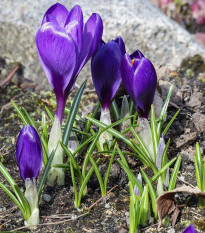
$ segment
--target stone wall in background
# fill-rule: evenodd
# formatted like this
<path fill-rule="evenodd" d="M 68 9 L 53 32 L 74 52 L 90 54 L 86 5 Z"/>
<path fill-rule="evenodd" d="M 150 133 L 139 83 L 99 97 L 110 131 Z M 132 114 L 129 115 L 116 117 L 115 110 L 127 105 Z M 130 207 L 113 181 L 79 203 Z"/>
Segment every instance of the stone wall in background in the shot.
<path fill-rule="evenodd" d="M 102 17 L 104 25 L 104 30 L 103 39 L 106 41 L 114 39 L 118 36 L 122 37 L 126 44 L 126 50 L 130 53 L 139 48 L 155 65 L 167 65 L 178 66 L 185 57 L 200 54 L 205 59 L 205 48 L 197 42 L 195 38 L 186 31 L 179 25 L 171 20 L 162 13 L 147 0 L 80 0 L 63 0 L 58 2 L 63 4 L 69 9 L 76 4 L 80 5 L 84 13 L 84 20 L 86 21 L 92 12 L 98 12 Z M 37 30 L 41 23 L 42 17 L 49 6 L 57 2 L 53 0 L 1 0 L 0 9 L 0 56 L 5 57 L 10 62 L 14 61 L 19 62 L 24 66 L 24 77 L 32 80 L 38 85 L 38 89 L 44 88 L 48 89 L 47 81 L 40 65 L 37 54 L 35 44 L 35 35 Z M 90 65 L 88 64 L 81 73 L 78 78 L 78 83 L 81 83 L 85 78 L 90 76 Z"/>

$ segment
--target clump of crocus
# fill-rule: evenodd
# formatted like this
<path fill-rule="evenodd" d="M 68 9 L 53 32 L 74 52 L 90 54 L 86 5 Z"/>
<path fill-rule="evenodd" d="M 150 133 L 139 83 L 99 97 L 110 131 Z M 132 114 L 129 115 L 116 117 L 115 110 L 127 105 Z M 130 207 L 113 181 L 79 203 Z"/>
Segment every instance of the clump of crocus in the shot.
<path fill-rule="evenodd" d="M 138 50 L 129 56 L 126 52 L 122 60 L 121 71 L 122 80 L 125 88 L 128 93 L 133 100 L 134 104 L 139 116 L 140 127 L 141 137 L 145 145 L 149 150 L 152 157 L 154 159 L 153 151 L 153 147 L 151 141 L 151 131 L 147 120 L 154 97 L 157 84 L 157 77 L 155 69 L 152 63 L 146 57 L 145 59 L 144 55 Z"/>
<path fill-rule="evenodd" d="M 99 15 L 95 13 L 92 14 L 86 23 L 83 31 L 83 14 L 81 8 L 77 5 L 72 8 L 70 12 L 62 5 L 58 3 L 56 3 L 48 9 L 44 16 L 41 26 L 36 35 L 36 44 L 41 64 L 49 82 L 55 92 L 57 103 L 56 113 L 48 144 L 48 154 L 50 155 L 52 151 L 56 148 L 58 141 L 62 141 L 61 125 L 66 101 L 69 94 L 73 89 L 77 76 L 82 68 L 93 55 L 98 47 L 102 36 L 103 26 L 102 21 Z M 52 167 L 48 175 L 48 184 L 54 186 L 57 177 L 57 184 L 62 185 L 64 184 L 64 173 L 61 168 L 56 168 Z M 63 152 L 60 146 L 58 146 L 53 160 L 52 165 L 63 163 Z"/>
<path fill-rule="evenodd" d="M 31 211 L 31 215 L 27 221 L 26 220 L 25 225 L 29 226 L 38 224 L 39 222 L 38 196 L 36 184 L 36 179 L 38 175 L 42 165 L 42 147 L 40 139 L 38 134 L 34 128 L 30 125 L 23 127 L 18 137 L 16 147 L 16 156 L 17 164 L 19 168 L 20 174 L 25 183 L 26 188 L 25 195 L 30 205 Z"/>
<path fill-rule="evenodd" d="M 98 96 L 101 103 L 101 114 L 100 121 L 108 125 L 112 124 L 111 123 L 110 112 L 110 107 L 113 99 L 116 93 L 120 86 L 121 82 L 121 74 L 120 69 L 122 58 L 125 53 L 125 48 L 124 43 L 121 37 L 116 38 L 106 44 L 103 40 L 101 45 L 92 59 L 91 66 L 92 77 L 95 88 Z M 109 133 L 105 132 L 99 138 L 101 149 L 103 150 L 104 146 L 103 146 L 105 142 L 111 143 L 113 137 Z"/>

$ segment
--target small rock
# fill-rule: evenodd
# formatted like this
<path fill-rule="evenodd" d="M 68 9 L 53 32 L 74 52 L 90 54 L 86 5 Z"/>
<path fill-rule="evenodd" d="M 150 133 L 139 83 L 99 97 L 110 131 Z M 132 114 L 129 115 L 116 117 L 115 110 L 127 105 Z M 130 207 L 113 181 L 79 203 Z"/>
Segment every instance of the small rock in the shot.
<path fill-rule="evenodd" d="M 108 208 L 106 209 L 110 208 L 110 204 L 106 203 L 105 206 L 105 208 Z"/>
<path fill-rule="evenodd" d="M 52 197 L 50 195 L 46 194 L 45 195 L 44 193 L 43 198 L 45 202 L 50 202 Z"/>
<path fill-rule="evenodd" d="M 201 106 L 203 95 L 203 93 L 199 92 L 195 92 L 197 93 L 194 93 L 191 97 L 189 101 L 186 105 L 193 108 L 194 107 L 200 108 L 199 107 Z"/>
<path fill-rule="evenodd" d="M 195 126 L 198 132 L 205 132 L 205 115 L 202 114 L 198 112 L 196 114 L 195 112 L 192 116 L 192 119 Z"/>

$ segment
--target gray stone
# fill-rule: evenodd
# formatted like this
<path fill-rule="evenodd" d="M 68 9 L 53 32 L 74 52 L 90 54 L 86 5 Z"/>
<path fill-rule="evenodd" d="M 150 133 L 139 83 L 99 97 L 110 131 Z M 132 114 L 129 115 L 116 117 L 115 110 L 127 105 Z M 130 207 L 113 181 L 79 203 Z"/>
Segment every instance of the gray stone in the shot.
<path fill-rule="evenodd" d="M 197 131 L 201 132 L 205 132 L 205 115 L 198 112 L 196 114 L 195 112 L 192 116 L 192 119 L 195 126 L 197 130 Z"/>
<path fill-rule="evenodd" d="M 179 65 L 184 58 L 199 53 L 205 58 L 205 48 L 197 42 L 196 39 L 181 27 L 163 14 L 160 10 L 155 7 L 147 0 L 101 0 L 97 1 L 83 0 L 58 1 L 63 4 L 69 9 L 76 4 L 81 5 L 84 13 L 84 23 L 92 12 L 98 12 L 102 17 L 104 25 L 104 32 L 103 39 L 107 41 L 120 36 L 124 39 L 128 53 L 130 53 L 139 48 L 155 65 L 167 64 Z M 0 9 L 0 54 L 8 59 L 6 61 L 15 61 L 19 62 L 25 67 L 24 72 L 24 77 L 32 80 L 43 88 L 48 88 L 47 81 L 41 67 L 37 54 L 35 44 L 35 35 L 37 30 L 41 23 L 42 18 L 45 12 L 52 4 L 56 3 L 56 0 L 44 0 L 40 1 L 26 0 L 1 0 Z M 90 76 L 90 65 L 88 64 L 81 73 L 78 78 L 78 83 L 82 83 L 84 79 Z"/>
<path fill-rule="evenodd" d="M 50 195 L 46 194 L 45 195 L 44 193 L 43 198 L 45 202 L 50 202 L 52 197 Z"/>

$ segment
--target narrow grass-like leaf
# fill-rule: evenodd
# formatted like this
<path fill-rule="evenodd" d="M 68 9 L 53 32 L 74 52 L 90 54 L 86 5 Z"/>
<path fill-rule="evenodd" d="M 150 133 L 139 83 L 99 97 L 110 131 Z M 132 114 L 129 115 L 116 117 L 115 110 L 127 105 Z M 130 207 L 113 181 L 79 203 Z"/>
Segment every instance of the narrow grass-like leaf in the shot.
<path fill-rule="evenodd" d="M 60 168 L 69 168 L 71 166 L 68 164 L 56 164 L 54 165 L 53 166 L 53 167 Z"/>
<path fill-rule="evenodd" d="M 173 190 L 175 188 L 176 182 L 177 177 L 181 162 L 181 156 L 178 156 L 178 157 L 172 172 L 171 174 L 170 181 L 169 185 L 168 190 L 169 191 Z"/>
<path fill-rule="evenodd" d="M 165 128 L 163 132 L 163 135 L 165 135 L 172 124 L 175 119 L 178 115 L 180 111 L 180 108 L 174 115 Z"/>
<path fill-rule="evenodd" d="M 55 149 L 55 150 L 52 151 L 49 157 L 43 173 L 38 189 L 38 201 L 40 201 L 40 198 L 45 184 L 48 173 L 51 166 L 52 161 L 56 151 L 58 145 L 58 143 Z"/>
<path fill-rule="evenodd" d="M 205 160 L 204 163 L 202 174 L 203 174 L 202 181 L 202 189 L 200 190 L 205 191 Z"/>
<path fill-rule="evenodd" d="M 116 143 L 116 147 L 120 157 L 123 163 L 124 164 L 129 168 L 127 161 L 123 153 L 117 144 Z"/>
<path fill-rule="evenodd" d="M 200 175 L 199 167 L 198 166 L 198 162 L 196 156 L 194 156 L 195 171 L 196 179 L 197 183 L 197 187 L 201 190 L 202 190 L 202 181 Z"/>
<path fill-rule="evenodd" d="M 44 166 L 46 166 L 48 158 L 47 147 L 47 143 L 45 141 L 44 137 L 41 136 L 41 141 L 43 152 L 43 162 Z"/>
<path fill-rule="evenodd" d="M 170 139 L 169 139 L 165 147 L 162 155 L 161 165 L 162 169 L 167 163 L 167 154 L 170 143 Z M 166 178 L 166 170 L 163 172 L 161 178 L 162 176 L 162 181 L 164 182 Z"/>
<path fill-rule="evenodd" d="M 36 123 L 34 119 L 30 117 L 29 113 L 27 111 L 24 107 L 22 107 L 23 113 L 25 117 L 26 117 L 28 122 L 29 122 L 29 124 L 33 126 L 36 130 L 38 133 L 38 129 Z"/>
<path fill-rule="evenodd" d="M 113 100 L 111 106 L 111 110 L 112 116 L 113 116 L 115 121 L 119 120 L 120 119 L 120 115 L 119 110 L 117 104 L 115 100 Z"/>
<path fill-rule="evenodd" d="M 90 134 L 80 130 L 78 128 L 74 127 L 72 129 L 73 132 L 78 133 L 85 136 L 85 138 L 90 137 Z"/>
<path fill-rule="evenodd" d="M 12 100 L 11 101 L 11 102 L 13 106 L 17 112 L 18 116 L 20 117 L 24 125 L 27 126 L 29 123 L 27 119 L 22 112 L 16 103 Z"/>
<path fill-rule="evenodd" d="M 89 120 L 87 120 L 85 126 L 84 132 L 87 133 L 89 132 L 91 125 L 92 122 Z M 95 108 L 92 114 L 89 115 L 93 118 L 95 118 L 95 117 L 97 113 L 100 108 L 100 103 L 98 103 Z M 81 144 L 85 142 L 86 138 L 86 136 L 83 136 L 81 142 Z"/>
<path fill-rule="evenodd" d="M 14 195 L 4 184 L 0 182 L 0 188 L 2 188 L 2 190 L 6 192 L 6 193 L 12 200 L 17 206 L 21 212 L 25 220 L 29 219 L 28 218 L 26 213 L 23 207 L 18 200 Z"/>
<path fill-rule="evenodd" d="M 151 105 L 151 129 L 152 137 L 153 145 L 155 160 L 156 161 L 158 150 L 158 140 L 156 127 L 155 114 L 154 107 L 155 106 Z"/>
<path fill-rule="evenodd" d="M 199 169 L 199 173 L 201 182 L 202 182 L 203 176 L 203 172 L 202 174 L 203 169 L 203 165 L 201 153 L 200 147 L 198 142 L 197 141 L 196 146 L 195 156 L 197 160 L 197 164 Z"/>
<path fill-rule="evenodd" d="M 104 184 L 105 192 L 107 191 L 107 185 L 110 172 L 111 167 L 114 159 L 116 147 L 115 147 L 111 156 L 109 164 L 106 172 L 104 180 Z"/>
<path fill-rule="evenodd" d="M 51 112 L 47 106 L 45 106 L 45 109 L 48 115 L 52 122 L 53 124 L 54 120 L 54 116 Z"/>
<path fill-rule="evenodd" d="M 174 158 L 162 167 L 150 180 L 151 184 L 152 183 L 159 178 L 164 171 L 166 172 L 166 171 L 173 163 L 176 159 L 176 157 Z"/>
<path fill-rule="evenodd" d="M 70 160 L 71 161 L 73 165 L 75 170 L 76 170 L 76 174 L 78 178 L 80 185 L 83 181 L 83 178 L 79 167 L 77 161 L 76 162 L 75 158 L 68 148 L 61 142 L 60 141 L 61 146 L 65 153 L 69 156 Z"/>
<path fill-rule="evenodd" d="M 133 115 L 134 113 L 135 111 L 136 113 L 134 103 L 132 99 L 130 97 L 129 106 L 129 115 Z"/>
<path fill-rule="evenodd" d="M 82 84 L 75 97 L 71 107 L 66 121 L 65 128 L 63 132 L 63 140 L 62 140 L 64 145 L 67 145 L 73 125 L 77 112 L 80 102 L 84 89 L 85 89 L 86 82 L 85 80 L 83 84 Z"/>
<path fill-rule="evenodd" d="M 138 188 L 141 194 L 142 194 L 143 190 L 143 188 L 141 184 L 137 178 L 134 174 L 122 161 L 118 159 L 118 161 L 123 169 L 124 169 L 127 174 L 129 178 L 129 180 L 131 180 L 133 184 L 135 184 Z"/>
<path fill-rule="evenodd" d="M 45 111 L 42 112 L 41 125 L 41 134 L 45 140 L 47 143 L 48 141 L 48 137 L 47 124 Z"/>
<path fill-rule="evenodd" d="M 137 127 L 135 126 L 138 115 L 138 114 L 137 110 L 134 115 L 133 122 L 133 127 Z"/>
<path fill-rule="evenodd" d="M 75 205 L 76 207 L 78 202 L 78 198 L 77 185 L 76 184 L 74 171 L 72 162 L 70 160 L 70 165 L 71 177 L 73 185 L 75 200 Z"/>
<path fill-rule="evenodd" d="M 173 85 L 170 85 L 170 86 L 167 96 L 165 100 L 162 108 L 160 114 L 159 119 L 159 123 L 157 125 L 157 132 L 158 140 L 159 140 L 161 133 L 162 127 L 165 119 L 168 106 L 171 96 L 173 88 Z"/>
<path fill-rule="evenodd" d="M 82 177 L 85 178 L 86 174 L 87 167 L 89 160 L 89 159 L 91 156 L 96 146 L 96 144 L 99 139 L 100 135 L 102 131 L 100 130 L 97 134 L 93 141 L 90 145 L 86 153 L 86 155 L 83 162 L 82 171 Z"/>
<path fill-rule="evenodd" d="M 157 212 L 156 201 L 157 197 L 156 199 L 156 194 L 153 187 L 151 182 L 147 175 L 141 167 L 140 170 L 140 171 L 145 181 L 149 188 L 150 196 L 152 204 L 152 208 L 154 215 L 155 218 L 157 218 Z"/>
<path fill-rule="evenodd" d="M 25 199 L 24 195 L 18 187 L 16 183 L 11 176 L 7 170 L 1 162 L 0 163 L 0 173 L 2 173 L 2 174 L 8 182 L 13 190 L 19 202 L 26 212 L 28 216 L 29 214 L 30 206 L 27 200 L 28 199 Z"/>
<path fill-rule="evenodd" d="M 134 146 L 132 144 L 129 139 L 126 138 L 123 134 L 112 128 L 113 127 L 118 124 L 119 124 L 125 120 L 126 120 L 132 117 L 132 116 L 125 118 L 114 123 L 108 126 L 105 124 L 97 120 L 92 118 L 93 117 L 87 117 L 87 119 L 88 119 L 94 123 L 96 125 L 104 129 L 105 130 L 106 130 L 115 137 L 122 140 L 124 142 L 134 150 Z"/>
<path fill-rule="evenodd" d="M 149 194 L 148 196 L 149 192 L 148 186 L 147 184 L 144 188 L 144 190 L 141 198 L 140 207 L 140 214 L 141 218 L 140 222 L 144 227 L 147 223 L 148 218 L 149 202 Z"/>

